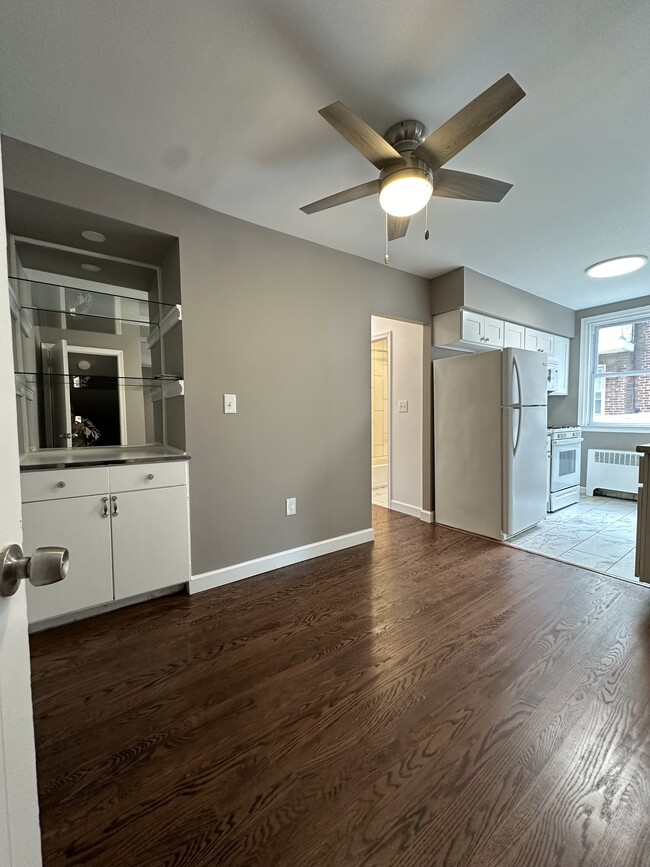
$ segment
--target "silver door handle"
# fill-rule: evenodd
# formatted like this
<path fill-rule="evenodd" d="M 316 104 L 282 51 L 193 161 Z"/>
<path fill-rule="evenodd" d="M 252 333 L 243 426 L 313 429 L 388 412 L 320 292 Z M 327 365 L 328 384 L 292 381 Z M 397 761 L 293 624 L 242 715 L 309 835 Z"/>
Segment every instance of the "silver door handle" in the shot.
<path fill-rule="evenodd" d="M 113 506 L 112 514 L 113 516 L 117 516 L 119 515 L 118 506 L 118 499 L 116 495 L 112 495 L 111 499 Z"/>
<path fill-rule="evenodd" d="M 106 496 L 102 498 L 103 509 L 102 514 L 102 518 L 108 518 L 109 516 L 109 511 L 108 502 L 109 498 Z"/>
<path fill-rule="evenodd" d="M 52 584 L 63 580 L 67 575 L 69 564 L 69 552 L 67 548 L 51 546 L 37 548 L 31 557 L 25 557 L 20 546 L 16 545 L 9 545 L 0 551 L 0 596 L 5 597 L 11 596 L 16 593 L 21 580 L 28 579 L 33 586 L 42 586 Z"/>

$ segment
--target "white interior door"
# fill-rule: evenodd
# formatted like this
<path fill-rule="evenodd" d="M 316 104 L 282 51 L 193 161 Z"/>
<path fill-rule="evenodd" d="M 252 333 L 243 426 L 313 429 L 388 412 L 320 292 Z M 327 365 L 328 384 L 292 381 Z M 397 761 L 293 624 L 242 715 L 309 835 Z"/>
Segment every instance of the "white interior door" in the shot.
<path fill-rule="evenodd" d="M 41 861 L 30 677 L 30 670 L 25 589 L 22 585 L 14 596 L 0 599 L 0 864 L 4 867 L 38 867 Z M 16 405 L 13 381 L 12 341 L 7 286 L 6 234 L 3 199 L 0 195 L 0 351 L 0 544 L 0 548 L 10 544 L 20 544 L 22 540 Z M 3 180 L 0 166 L 0 187 Z"/>
<path fill-rule="evenodd" d="M 71 408 L 68 351 L 67 340 L 63 339 L 53 345 L 49 352 L 50 366 L 50 388 L 52 400 L 53 447 L 72 447 Z"/>

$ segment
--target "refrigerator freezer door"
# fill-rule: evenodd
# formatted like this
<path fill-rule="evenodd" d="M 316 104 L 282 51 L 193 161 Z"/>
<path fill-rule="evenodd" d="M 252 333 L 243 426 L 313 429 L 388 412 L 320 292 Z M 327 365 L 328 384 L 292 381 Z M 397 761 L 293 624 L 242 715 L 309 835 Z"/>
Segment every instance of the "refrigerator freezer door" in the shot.
<path fill-rule="evenodd" d="M 502 354 L 503 361 L 502 374 L 502 404 L 506 406 L 519 405 L 547 405 L 547 354 L 532 351 L 512 348 L 505 348 Z"/>
<path fill-rule="evenodd" d="M 502 412 L 503 460 L 504 481 L 503 492 L 503 514 L 502 529 L 504 539 L 512 536 L 542 521 L 546 516 L 547 490 L 547 425 L 546 406 L 524 406 L 518 407 L 503 407 Z"/>

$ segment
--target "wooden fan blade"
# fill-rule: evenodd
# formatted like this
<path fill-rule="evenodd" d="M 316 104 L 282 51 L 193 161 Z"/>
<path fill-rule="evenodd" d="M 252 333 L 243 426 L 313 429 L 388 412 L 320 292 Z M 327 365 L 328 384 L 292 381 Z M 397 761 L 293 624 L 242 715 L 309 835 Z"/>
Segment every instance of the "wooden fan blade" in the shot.
<path fill-rule="evenodd" d="M 434 173 L 433 182 L 433 196 L 447 197 L 468 200 L 490 202 L 500 202 L 511 188 L 512 184 L 490 178 L 467 173 L 444 169 L 440 169 Z"/>
<path fill-rule="evenodd" d="M 412 156 L 427 162 L 435 171 L 472 142 L 524 97 L 525 93 L 511 75 L 507 74 L 473 100 L 440 127 L 415 149 Z"/>
<path fill-rule="evenodd" d="M 299 209 L 306 214 L 310 214 L 330 208 L 375 194 L 379 193 L 379 180 L 375 180 L 351 188 L 304 206 Z"/>
<path fill-rule="evenodd" d="M 410 222 L 411 217 L 397 217 L 389 215 L 387 216 L 388 224 L 388 240 L 391 241 L 398 239 L 406 235 Z"/>
<path fill-rule="evenodd" d="M 338 101 L 318 111 L 322 116 L 354 147 L 367 159 L 379 169 L 396 164 L 405 162 L 400 155 L 380 134 L 353 113 L 342 102 Z"/>

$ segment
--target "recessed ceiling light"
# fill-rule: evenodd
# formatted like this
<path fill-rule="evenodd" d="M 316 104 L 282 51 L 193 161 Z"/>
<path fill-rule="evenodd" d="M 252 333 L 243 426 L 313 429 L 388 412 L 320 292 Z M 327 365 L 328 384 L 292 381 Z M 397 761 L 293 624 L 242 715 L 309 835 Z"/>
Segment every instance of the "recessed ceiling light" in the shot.
<path fill-rule="evenodd" d="M 102 271 L 100 267 L 94 264 L 86 263 L 82 263 L 80 267 L 85 270 L 91 272 L 97 272 Z"/>
<path fill-rule="evenodd" d="M 599 278 L 614 277 L 630 273 L 639 269 L 645 265 L 647 261 L 647 256 L 643 255 L 631 255 L 609 259 L 595 264 L 586 269 L 586 274 L 591 277 Z"/>
<path fill-rule="evenodd" d="M 94 242 L 101 243 L 106 241 L 106 236 L 96 231 L 90 230 L 84 230 L 81 234 L 84 239 Z"/>

